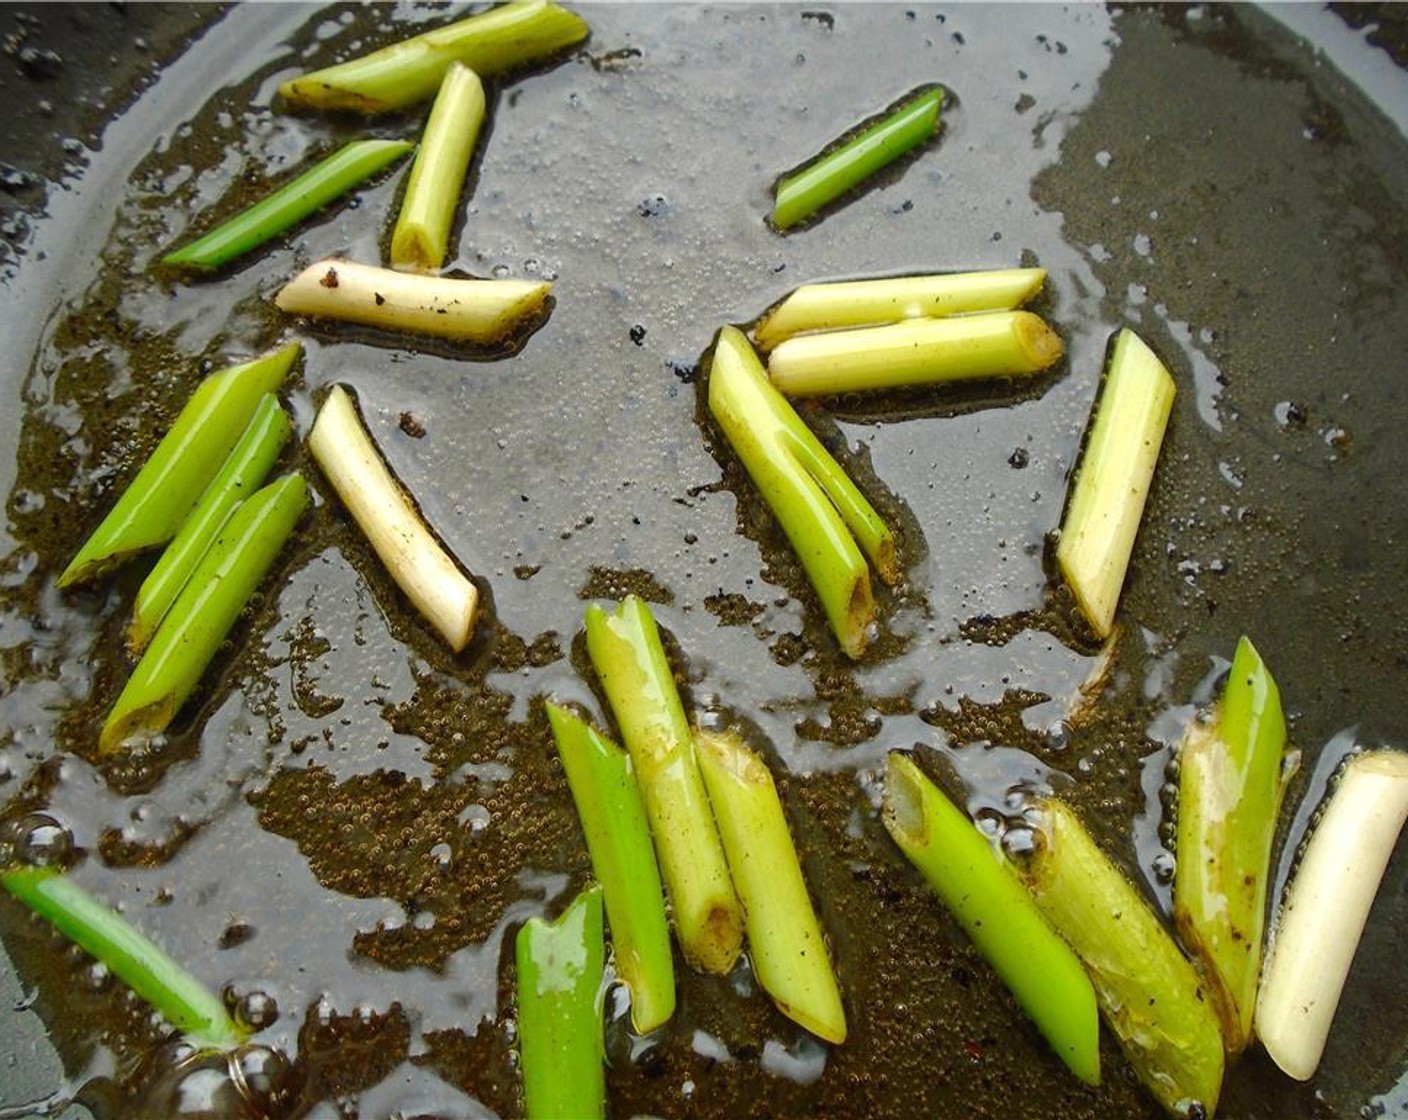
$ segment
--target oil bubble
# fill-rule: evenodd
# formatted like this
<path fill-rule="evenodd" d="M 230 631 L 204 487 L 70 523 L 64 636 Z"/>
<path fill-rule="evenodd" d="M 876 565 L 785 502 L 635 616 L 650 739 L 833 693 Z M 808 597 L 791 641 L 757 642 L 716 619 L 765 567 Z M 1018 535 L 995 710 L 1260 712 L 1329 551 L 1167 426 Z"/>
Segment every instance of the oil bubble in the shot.
<path fill-rule="evenodd" d="M 0 859 L 5 863 L 18 863 L 34 867 L 64 867 L 72 862 L 75 847 L 72 832 L 50 814 L 35 812 L 17 818 L 7 824 L 0 839 Z"/>

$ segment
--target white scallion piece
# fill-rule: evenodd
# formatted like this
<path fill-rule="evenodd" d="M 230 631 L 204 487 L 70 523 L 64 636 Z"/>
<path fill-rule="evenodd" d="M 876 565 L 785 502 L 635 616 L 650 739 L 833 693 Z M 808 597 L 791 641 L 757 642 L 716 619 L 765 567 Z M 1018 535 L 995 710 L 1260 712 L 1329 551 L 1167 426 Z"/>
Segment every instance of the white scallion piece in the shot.
<path fill-rule="evenodd" d="M 310 452 L 394 579 L 416 607 L 457 653 L 467 645 L 474 624 L 479 598 L 476 587 L 434 537 L 402 487 L 395 481 L 368 435 L 349 394 L 340 386 L 334 387 L 321 408 L 307 441 Z"/>

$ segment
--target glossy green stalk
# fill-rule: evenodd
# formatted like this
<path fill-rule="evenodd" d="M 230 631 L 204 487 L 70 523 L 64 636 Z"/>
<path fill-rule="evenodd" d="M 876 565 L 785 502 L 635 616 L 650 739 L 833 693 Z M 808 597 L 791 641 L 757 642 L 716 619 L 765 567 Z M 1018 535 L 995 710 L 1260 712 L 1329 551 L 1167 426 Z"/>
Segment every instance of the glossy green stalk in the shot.
<path fill-rule="evenodd" d="M 1132 330 L 1123 329 L 1117 337 L 1071 489 L 1056 551 L 1057 565 L 1096 636 L 1104 639 L 1110 632 L 1176 391 L 1175 382 L 1158 358 Z"/>
<path fill-rule="evenodd" d="M 1034 846 L 1021 874 L 1047 921 L 1070 944 L 1087 968 L 1101 1009 L 1136 1074 L 1167 1111 L 1179 1116 L 1214 1115 L 1224 1071 L 1224 1048 L 1217 1017 L 1195 971 L 1144 898 L 1100 850 L 1073 812 L 1060 801 L 1047 797 L 1033 806 Z"/>
<path fill-rule="evenodd" d="M 807 284 L 796 289 L 761 318 L 752 333 L 759 350 L 768 351 L 787 338 L 798 334 L 892 323 L 919 317 L 941 318 L 987 311 L 1014 310 L 1035 296 L 1045 283 L 1046 271 L 1041 268 L 1015 268 L 951 274 L 919 275 L 870 280 Z"/>
<path fill-rule="evenodd" d="M 280 85 L 278 93 L 290 106 L 323 110 L 344 110 L 373 114 L 396 110 L 434 96 L 450 63 L 458 61 L 486 78 L 551 56 L 586 38 L 589 28 L 579 16 L 545 0 L 528 0 L 505 4 L 445 26 L 415 36 L 350 61 L 305 74 Z"/>
<path fill-rule="evenodd" d="M 1283 769 L 1287 733 L 1278 687 L 1252 643 L 1244 636 L 1237 646 L 1225 690 L 1211 724 L 1193 723 L 1180 751 L 1174 915 L 1183 943 L 1199 960 L 1221 1022 L 1228 1052 L 1239 1053 L 1250 1041 L 1262 959 L 1271 853 L 1284 786 Z"/>
<path fill-rule="evenodd" d="M 239 442 L 138 590 L 128 639 L 129 649 L 135 653 L 144 649 L 191 574 L 237 504 L 260 484 L 272 467 L 292 431 L 291 422 L 273 394 L 265 394 Z"/>
<path fill-rule="evenodd" d="M 694 742 L 655 621 L 644 601 L 630 595 L 610 615 L 598 604 L 588 606 L 585 619 L 588 652 L 634 765 L 671 907 L 676 936 L 687 961 L 695 968 L 720 975 L 729 972 L 741 951 L 743 920 L 700 771 Z"/>
<path fill-rule="evenodd" d="M 740 331 L 727 326 L 719 333 L 709 377 L 708 398 L 710 411 L 785 532 L 820 599 L 832 629 L 848 656 L 859 659 L 868 644 L 876 610 L 863 550 L 887 584 L 898 581 L 899 571 L 893 536 L 876 511 L 769 380 L 756 354 Z"/>
<path fill-rule="evenodd" d="M 592 1120 L 605 1116 L 603 1013 L 605 954 L 601 888 L 594 886 L 583 891 L 557 921 L 549 923 L 540 918 L 529 919 L 519 931 L 515 945 L 518 976 L 518 1022 L 527 1120 Z"/>
<path fill-rule="evenodd" d="M 269 569 L 308 502 L 307 487 L 302 476 L 294 472 L 262 488 L 234 510 L 175 601 L 119 697 L 101 731 L 98 749 L 109 754 L 132 741 L 148 739 L 165 728 L 187 699 L 248 600 Z"/>
<path fill-rule="evenodd" d="M 61 588 L 96 576 L 131 555 L 167 542 L 174 536 L 246 428 L 263 395 L 277 391 L 303 348 L 296 341 L 261 357 L 212 374 L 200 383 L 170 429 L 120 498 L 57 580 Z"/>
<path fill-rule="evenodd" d="M 308 267 L 284 285 L 275 298 L 276 307 L 285 312 L 357 323 L 377 328 L 486 345 L 500 344 L 541 317 L 552 287 L 551 282 L 447 277 L 405 273 L 330 257 Z"/>
<path fill-rule="evenodd" d="M 162 257 L 162 264 L 212 271 L 263 244 L 346 193 L 403 156 L 414 145 L 400 140 L 365 140 L 351 142 L 254 205 L 193 242 Z"/>
<path fill-rule="evenodd" d="M 768 358 L 768 376 L 777 389 L 789 397 L 812 396 L 938 384 L 984 378 L 1028 376 L 1045 370 L 1060 358 L 1064 349 L 1060 337 L 1039 317 L 1028 311 L 996 311 L 948 318 L 913 318 L 892 324 L 793 337 L 779 344 Z"/>
<path fill-rule="evenodd" d="M 1283 899 L 1262 977 L 1255 1020 L 1256 1030 L 1269 1056 L 1288 1075 L 1302 1081 L 1314 1076 L 1373 902 L 1408 815 L 1408 753 L 1380 749 L 1356 755 L 1345 767 L 1322 809 Z"/>
<path fill-rule="evenodd" d="M 736 735 L 700 732 L 696 736 L 699 762 L 743 912 L 751 962 L 756 980 L 785 1015 L 830 1044 L 844 1043 L 848 1031 L 838 984 L 774 782 L 766 767 Z"/>
<path fill-rule="evenodd" d="M 630 990 L 632 1022 L 637 1033 L 646 1034 L 667 1022 L 675 1009 L 675 986 L 672 953 L 660 874 L 652 845 L 646 812 L 628 755 L 577 716 L 550 702 L 546 707 L 555 740 L 587 842 L 594 873 L 603 891 L 617 974 Z"/>
<path fill-rule="evenodd" d="M 1058 1055 L 1078 1078 L 1091 1085 L 1100 1084 L 1099 1017 L 1094 987 L 1074 952 L 1050 927 L 1017 876 L 965 814 L 926 777 L 909 757 L 894 751 L 888 756 L 883 821 L 893 839 L 963 928 Z"/>
<path fill-rule="evenodd" d="M 479 600 L 478 588 L 434 535 L 409 496 L 392 475 L 361 420 L 349 393 L 341 386 L 334 386 L 321 407 L 307 442 L 311 454 L 388 571 L 423 617 L 430 622 L 455 652 L 463 651 L 473 632 Z"/>
<path fill-rule="evenodd" d="M 879 121 L 853 138 L 779 180 L 776 189 L 772 223 L 778 230 L 785 230 L 802 222 L 912 149 L 928 140 L 937 132 L 944 91 L 932 88 L 902 102 Z"/>
<path fill-rule="evenodd" d="M 475 145 L 485 117 L 485 94 L 478 75 L 456 61 L 449 66 L 429 116 L 408 181 L 390 247 L 391 262 L 394 268 L 416 271 L 436 271 L 445 263 L 450 231 Z"/>
<path fill-rule="evenodd" d="M 122 916 L 54 868 L 19 866 L 0 872 L 0 885 L 80 948 L 98 960 L 166 1019 L 197 1043 L 221 1047 L 232 1047 L 242 1042 L 247 1035 L 230 1017 L 222 1001 Z"/>

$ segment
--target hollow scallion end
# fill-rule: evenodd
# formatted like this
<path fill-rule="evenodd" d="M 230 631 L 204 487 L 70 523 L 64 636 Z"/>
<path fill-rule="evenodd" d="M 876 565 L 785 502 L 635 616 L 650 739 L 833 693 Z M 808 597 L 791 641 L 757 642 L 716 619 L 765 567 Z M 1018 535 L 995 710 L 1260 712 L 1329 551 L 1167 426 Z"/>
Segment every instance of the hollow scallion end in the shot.
<path fill-rule="evenodd" d="M 595 886 L 583 891 L 554 923 L 536 917 L 525 923 L 516 937 L 515 953 L 518 976 L 518 1033 L 522 1065 L 527 1120 L 599 1120 L 605 1116 L 603 1013 L 605 955 L 601 889 Z"/>
<path fill-rule="evenodd" d="M 485 94 L 479 77 L 469 68 L 457 62 L 450 63 L 429 116 L 408 181 L 391 241 L 390 260 L 395 269 L 433 273 L 443 265 L 447 252 L 450 231 L 476 143 L 485 117 Z"/>

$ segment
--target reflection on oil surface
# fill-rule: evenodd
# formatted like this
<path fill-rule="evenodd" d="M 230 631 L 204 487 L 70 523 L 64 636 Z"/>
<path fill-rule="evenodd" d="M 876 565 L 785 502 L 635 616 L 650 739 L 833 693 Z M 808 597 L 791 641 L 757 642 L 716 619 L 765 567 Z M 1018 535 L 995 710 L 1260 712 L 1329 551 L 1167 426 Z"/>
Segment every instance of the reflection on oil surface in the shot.
<path fill-rule="evenodd" d="M 458 267 L 474 274 L 554 279 L 553 317 L 511 360 L 474 362 L 282 320 L 268 298 L 300 265 L 333 253 L 376 262 L 391 222 L 400 173 L 216 279 L 184 286 L 150 267 L 204 209 L 261 193 L 267 178 L 357 135 L 413 134 L 420 119 L 293 118 L 269 104 L 280 77 L 393 37 L 441 13 L 250 7 L 229 11 L 122 111 L 37 218 L 0 313 L 12 359 L 0 390 L 8 517 L 0 566 L 0 796 L 7 818 L 43 811 L 71 838 L 77 877 L 255 1019 L 248 1074 L 263 1088 L 226 1108 L 231 1069 L 163 1049 L 164 1027 L 5 899 L 0 923 L 27 1005 L 47 1026 L 65 1073 L 31 1090 L 0 1087 L 0 1116 L 81 1087 L 95 1113 L 158 1113 L 232 1115 L 272 1096 L 301 1116 L 518 1114 L 509 934 L 573 896 L 588 860 L 540 702 L 548 696 L 605 717 L 581 644 L 584 602 L 636 592 L 652 602 L 694 715 L 743 725 L 772 763 L 843 982 L 852 1039 L 828 1051 L 776 1014 L 744 968 L 725 980 L 684 975 L 678 1018 L 657 1038 L 633 1039 L 623 1008 L 608 1011 L 612 1114 L 1156 1117 L 1109 1044 L 1105 1087 L 1088 1091 L 1070 1077 L 891 844 L 877 818 L 877 778 L 887 750 L 916 748 L 929 768 L 964 780 L 973 812 L 1002 813 L 1013 788 L 1060 788 L 1085 812 L 1103 844 L 1167 902 L 1160 798 L 1171 741 L 1217 659 L 1248 632 L 1276 672 L 1307 764 L 1292 803 L 1350 741 L 1401 743 L 1408 603 L 1400 588 L 1408 503 L 1396 456 L 1408 314 L 1404 140 L 1331 71 L 1255 11 L 1201 9 L 914 6 L 586 6 L 592 40 L 559 66 L 490 88 L 490 119 L 458 231 Z M 354 386 L 374 438 L 445 542 L 490 593 L 479 637 L 456 659 L 422 626 L 326 494 L 182 720 L 148 757 L 99 766 L 93 736 L 128 670 L 121 644 L 133 578 L 60 596 L 52 580 L 205 370 L 297 332 L 309 352 L 290 401 L 302 434 L 331 383 Z M 1051 272 L 1040 310 L 1065 336 L 1069 359 L 1039 384 L 808 404 L 802 413 L 901 532 L 905 581 L 882 601 L 883 635 L 860 664 L 842 658 L 780 533 L 705 417 L 699 364 L 720 324 L 746 322 L 803 281 L 1026 263 Z M 1075 725 L 1063 719 L 1099 654 L 1075 635 L 1043 565 L 1110 332 L 1133 323 L 1171 366 L 1181 391 L 1122 608 L 1125 627 L 1097 705 Z M 1407 919 L 1402 859 L 1392 865 L 1317 1081 L 1292 1087 L 1254 1053 L 1229 1078 L 1224 1116 L 1356 1116 L 1404 1076 L 1408 1005 L 1396 937 Z M 873 190 L 786 238 L 765 227 L 773 178 L 903 91 L 935 80 L 954 92 L 941 141 Z"/>

